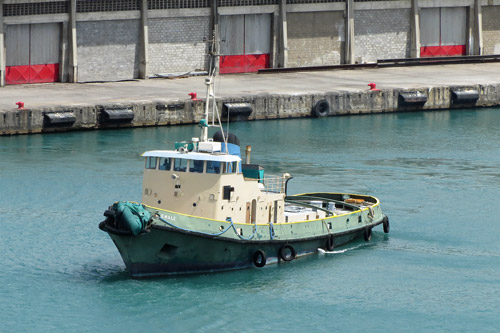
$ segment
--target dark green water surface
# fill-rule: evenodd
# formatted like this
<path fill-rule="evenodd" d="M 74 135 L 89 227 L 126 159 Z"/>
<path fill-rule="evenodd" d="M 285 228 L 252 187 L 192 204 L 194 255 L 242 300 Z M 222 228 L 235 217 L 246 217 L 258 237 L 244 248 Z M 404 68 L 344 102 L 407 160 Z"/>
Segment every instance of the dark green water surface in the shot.
<path fill-rule="evenodd" d="M 387 236 L 378 226 L 370 243 L 357 241 L 328 254 L 319 254 L 279 265 L 223 273 L 144 280 L 130 280 L 113 242 L 97 227 L 107 206 L 118 200 L 140 200 L 143 162 L 139 155 L 146 150 L 172 148 L 174 141 L 199 136 L 198 127 L 192 126 L 98 131 L 43 135 L 0 137 L 0 331 L 162 332 L 275 331 L 496 331 L 500 329 L 500 215 L 497 211 L 500 194 L 500 109 L 484 109 L 289 120 L 231 123 L 230 130 L 239 136 L 242 146 L 253 145 L 252 162 L 264 165 L 268 174 L 291 172 L 290 193 L 313 191 L 339 191 L 370 194 L 379 197 L 391 223 L 391 232 Z"/>

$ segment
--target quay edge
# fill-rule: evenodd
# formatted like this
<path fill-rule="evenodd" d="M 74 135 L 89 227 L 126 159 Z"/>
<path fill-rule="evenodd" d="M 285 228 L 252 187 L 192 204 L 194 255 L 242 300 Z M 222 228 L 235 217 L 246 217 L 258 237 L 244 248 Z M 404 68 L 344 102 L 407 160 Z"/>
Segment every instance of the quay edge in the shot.
<path fill-rule="evenodd" d="M 337 90 L 323 93 L 307 94 L 254 94 L 219 97 L 217 102 L 221 111 L 225 103 L 248 103 L 253 111 L 248 115 L 242 116 L 237 120 L 257 120 L 310 117 L 317 102 L 325 99 L 331 107 L 328 116 L 333 116 L 395 112 L 439 110 L 461 108 L 491 107 L 500 105 L 500 84 L 491 84 L 487 85 L 439 86 L 411 89 L 394 89 L 347 91 Z M 154 100 L 131 103 L 88 105 L 68 105 L 23 109 L 0 110 L 0 135 L 31 134 L 96 129 L 141 127 L 189 124 L 196 124 L 203 118 L 204 100 L 154 99 Z M 461 91 L 476 98 L 457 97 Z"/>

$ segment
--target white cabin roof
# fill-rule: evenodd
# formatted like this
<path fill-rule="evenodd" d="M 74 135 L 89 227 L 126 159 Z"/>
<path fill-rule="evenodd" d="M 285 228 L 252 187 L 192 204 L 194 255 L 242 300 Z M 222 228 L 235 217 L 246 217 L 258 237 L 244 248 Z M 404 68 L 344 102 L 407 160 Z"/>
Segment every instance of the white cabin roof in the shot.
<path fill-rule="evenodd" d="M 211 153 L 189 152 L 185 153 L 177 151 L 165 150 L 155 150 L 151 151 L 147 151 L 142 154 L 143 157 L 150 157 L 171 158 L 175 158 L 195 160 L 217 161 L 220 162 L 232 162 L 241 161 L 241 158 L 237 156 L 221 153 L 217 153 L 215 154 Z"/>

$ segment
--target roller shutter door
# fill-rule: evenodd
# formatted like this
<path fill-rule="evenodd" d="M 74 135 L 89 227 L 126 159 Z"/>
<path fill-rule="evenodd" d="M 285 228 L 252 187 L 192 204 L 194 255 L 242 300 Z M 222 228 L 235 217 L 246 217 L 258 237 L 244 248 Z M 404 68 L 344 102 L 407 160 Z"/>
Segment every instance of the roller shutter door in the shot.
<path fill-rule="evenodd" d="M 466 43 L 467 13 L 465 7 L 455 7 L 453 8 L 425 8 L 421 9 L 420 21 L 421 33 L 421 57 L 455 56 L 466 54 Z"/>
<path fill-rule="evenodd" d="M 58 81 L 59 77 L 60 31 L 60 23 L 50 23 L 48 24 L 33 24 L 11 25 L 7 26 L 5 39 L 6 55 L 6 84 L 36 83 L 53 82 Z"/>
<path fill-rule="evenodd" d="M 220 73 L 231 73 L 254 72 L 260 69 L 269 67 L 271 34 L 271 14 L 249 14 L 247 15 L 233 15 L 221 16 L 220 22 L 221 38 L 221 42 Z"/>

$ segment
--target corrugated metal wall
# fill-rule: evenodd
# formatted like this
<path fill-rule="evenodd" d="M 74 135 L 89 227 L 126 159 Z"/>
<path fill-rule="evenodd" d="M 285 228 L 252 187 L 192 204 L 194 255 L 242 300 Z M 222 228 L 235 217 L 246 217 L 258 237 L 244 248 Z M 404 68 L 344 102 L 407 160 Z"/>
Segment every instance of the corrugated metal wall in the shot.
<path fill-rule="evenodd" d="M 420 14 L 421 40 L 421 57 L 438 56 L 465 55 L 467 35 L 467 7 L 454 7 L 452 8 L 422 8 Z"/>
<path fill-rule="evenodd" d="M 60 51 L 60 24 L 56 23 L 49 23 L 45 24 L 31 24 L 30 51 L 31 65 L 40 64 L 48 64 L 59 63 Z"/>
<path fill-rule="evenodd" d="M 441 37 L 440 26 L 440 17 L 441 15 L 440 8 L 422 8 L 420 14 L 420 24 L 421 30 L 420 34 L 421 38 L 421 46 L 439 46 Z"/>
<path fill-rule="evenodd" d="M 271 45 L 271 14 L 248 14 L 244 15 L 228 15 L 220 17 L 221 53 L 223 55 L 220 60 L 220 73 L 253 72 L 263 68 L 267 68 L 269 64 Z"/>
<path fill-rule="evenodd" d="M 453 8 L 441 8 L 441 41 L 442 45 L 466 45 L 466 36 L 467 20 L 466 7 L 457 7 Z"/>
<path fill-rule="evenodd" d="M 245 16 L 245 54 L 269 54 L 271 47 L 271 14 L 250 14 Z"/>
<path fill-rule="evenodd" d="M 23 25 L 8 25 L 6 29 L 5 36 L 6 60 L 6 66 L 11 66 L 30 65 L 30 56 L 29 52 L 30 42 L 30 25 L 25 24 Z"/>
<path fill-rule="evenodd" d="M 244 55 L 245 27 L 245 15 L 226 15 L 224 16 L 220 16 L 220 38 L 221 36 L 220 50 L 222 55 Z"/>
<path fill-rule="evenodd" d="M 44 24 L 33 24 L 7 25 L 5 37 L 6 55 L 6 84 L 12 84 L 53 82 L 58 80 L 59 72 L 59 68 L 61 28 L 59 23 L 46 23 Z"/>

